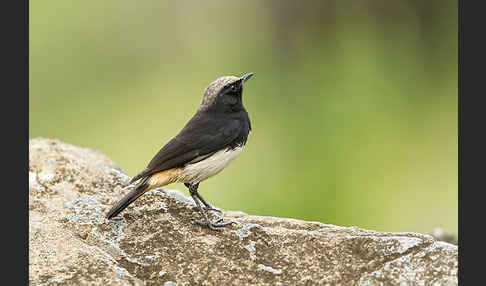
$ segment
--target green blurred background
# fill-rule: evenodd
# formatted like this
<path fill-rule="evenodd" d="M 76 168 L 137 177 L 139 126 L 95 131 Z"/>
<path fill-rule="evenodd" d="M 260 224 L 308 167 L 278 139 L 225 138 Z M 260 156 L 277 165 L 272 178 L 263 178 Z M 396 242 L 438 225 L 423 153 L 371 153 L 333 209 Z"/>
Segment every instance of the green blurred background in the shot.
<path fill-rule="evenodd" d="M 427 233 L 438 227 L 457 235 L 457 64 L 458 58 L 457 1 L 281 1 L 77 1 L 54 0 L 50 1 L 30 1 L 30 70 L 29 137 L 57 138 L 69 143 L 102 151 L 121 166 L 132 176 L 145 167 L 159 148 L 174 136 L 195 112 L 206 86 L 217 77 L 255 72 L 255 76 L 245 85 L 244 102 L 254 127 L 244 151 L 225 171 L 201 184 L 201 193 L 209 202 L 224 209 L 241 210 L 250 214 L 289 217 L 347 226 L 356 226 L 381 231 L 410 231 Z M 183 184 L 168 186 L 185 191 Z"/>

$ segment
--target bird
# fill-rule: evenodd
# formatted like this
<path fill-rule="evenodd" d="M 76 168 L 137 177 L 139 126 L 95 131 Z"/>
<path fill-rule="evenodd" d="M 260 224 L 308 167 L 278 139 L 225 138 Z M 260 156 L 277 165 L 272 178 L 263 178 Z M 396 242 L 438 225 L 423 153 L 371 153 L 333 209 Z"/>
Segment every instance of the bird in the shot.
<path fill-rule="evenodd" d="M 202 217 L 202 220 L 192 219 L 196 224 L 207 227 L 213 230 L 220 230 L 223 226 L 233 225 L 234 221 L 224 222 L 222 215 L 218 220 L 211 221 L 208 216 L 209 211 L 215 211 L 222 214 L 220 210 L 213 207 L 205 201 L 198 191 L 199 183 L 219 173 L 240 154 L 246 144 L 251 128 L 250 118 L 242 102 L 243 86 L 255 73 L 247 73 L 241 77 L 231 76 L 222 76 L 211 82 L 205 90 L 201 101 L 195 113 L 178 134 L 170 140 L 159 150 L 146 167 L 129 181 L 128 187 L 133 186 L 132 190 L 113 206 L 106 215 L 107 220 L 113 218 L 142 195 L 150 190 L 173 183 L 183 183 L 188 189 L 197 209 Z"/>

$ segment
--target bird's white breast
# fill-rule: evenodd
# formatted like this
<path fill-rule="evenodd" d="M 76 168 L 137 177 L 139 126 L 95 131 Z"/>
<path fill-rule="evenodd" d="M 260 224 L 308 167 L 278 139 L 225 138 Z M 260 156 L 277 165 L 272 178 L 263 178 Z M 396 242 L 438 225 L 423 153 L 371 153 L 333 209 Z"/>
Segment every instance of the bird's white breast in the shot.
<path fill-rule="evenodd" d="M 197 183 L 217 174 L 221 171 L 233 160 L 242 152 L 243 146 L 241 146 L 234 149 L 224 149 L 217 152 L 205 159 L 195 163 L 186 165 L 182 171 L 182 176 L 181 182 L 190 183 Z"/>

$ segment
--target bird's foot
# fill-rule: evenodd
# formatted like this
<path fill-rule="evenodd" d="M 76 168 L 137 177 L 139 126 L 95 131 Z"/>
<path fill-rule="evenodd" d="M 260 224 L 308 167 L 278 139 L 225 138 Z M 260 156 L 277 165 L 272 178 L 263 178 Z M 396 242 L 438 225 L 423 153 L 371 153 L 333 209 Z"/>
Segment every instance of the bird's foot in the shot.
<path fill-rule="evenodd" d="M 211 214 L 221 220 L 224 213 L 222 210 L 214 208 L 215 207 L 207 206 L 203 206 L 205 207 L 201 207 L 203 212 L 207 213 L 208 215 L 211 212 L 215 212 Z M 196 206 L 195 209 L 199 211 L 199 206 Z M 216 213 L 218 214 L 213 214 Z"/>
<path fill-rule="evenodd" d="M 223 220 L 223 218 L 222 217 L 217 220 L 218 221 L 213 222 L 209 220 L 202 221 L 194 219 L 193 217 L 192 221 L 195 223 L 202 226 L 206 226 L 212 230 L 219 231 L 221 231 L 221 227 L 230 226 L 228 225 L 236 224 L 236 222 L 232 221 L 221 223 Z"/>

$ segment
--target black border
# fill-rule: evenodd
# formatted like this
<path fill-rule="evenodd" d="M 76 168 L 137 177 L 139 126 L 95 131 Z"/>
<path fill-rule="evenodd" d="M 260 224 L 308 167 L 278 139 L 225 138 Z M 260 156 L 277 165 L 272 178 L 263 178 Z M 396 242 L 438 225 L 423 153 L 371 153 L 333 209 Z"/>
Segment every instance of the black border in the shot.
<path fill-rule="evenodd" d="M 458 7 L 458 101 L 458 217 L 459 267 L 458 271 L 459 285 L 471 285 L 482 284 L 484 268 L 483 259 L 484 237 L 481 232 L 484 225 L 485 216 L 483 211 L 485 202 L 479 196 L 486 190 L 484 180 L 486 173 L 485 163 L 486 159 L 484 150 L 486 145 L 485 135 L 486 125 L 485 110 L 486 106 L 483 102 L 486 95 L 485 86 L 486 79 L 484 70 L 485 62 L 484 53 L 486 49 L 484 28 L 486 24 L 483 7 L 481 7 L 482 1 L 466 1 L 458 0 Z"/>
<path fill-rule="evenodd" d="M 28 51 L 29 37 L 28 31 L 29 23 L 29 1 L 8 1 L 3 3 L 0 16 L 2 61 L 0 65 L 2 69 L 1 86 L 2 100 L 1 104 L 2 110 L 1 114 L 3 155 L 2 162 L 3 167 L 2 178 L 2 200 L 0 217 L 2 218 L 2 255 L 6 262 L 2 272 L 4 284 L 21 285 L 28 285 L 29 259 L 28 255 L 29 247 L 29 234 L 28 205 L 29 201 L 28 168 L 29 161 L 28 144 L 29 81 L 28 74 L 29 55 Z"/>

